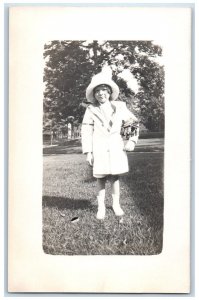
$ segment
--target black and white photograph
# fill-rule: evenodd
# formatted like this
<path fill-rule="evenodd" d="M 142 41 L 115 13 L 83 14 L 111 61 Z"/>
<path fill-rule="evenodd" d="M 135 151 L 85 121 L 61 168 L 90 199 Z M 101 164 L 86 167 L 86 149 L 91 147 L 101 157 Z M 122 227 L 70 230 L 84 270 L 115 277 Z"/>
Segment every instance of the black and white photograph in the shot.
<path fill-rule="evenodd" d="M 191 158 L 191 117 L 192 83 L 191 71 L 192 11 L 191 7 L 158 7 L 118 5 L 55 5 L 49 6 L 15 6 L 9 9 L 9 141 L 8 236 L 8 293 L 155 293 L 177 293 L 186 294 L 190 292 L 191 186 L 190 162 Z"/>
<path fill-rule="evenodd" d="M 153 255 L 161 253 L 163 244 L 164 194 L 163 188 L 164 160 L 164 67 L 162 61 L 163 49 L 153 41 L 99 41 L 52 41 L 45 44 L 44 51 L 45 66 L 44 73 L 45 90 L 44 94 L 43 137 L 44 170 L 43 175 L 43 249 L 45 253 L 56 255 L 118 255 L 122 254 L 133 255 Z"/>

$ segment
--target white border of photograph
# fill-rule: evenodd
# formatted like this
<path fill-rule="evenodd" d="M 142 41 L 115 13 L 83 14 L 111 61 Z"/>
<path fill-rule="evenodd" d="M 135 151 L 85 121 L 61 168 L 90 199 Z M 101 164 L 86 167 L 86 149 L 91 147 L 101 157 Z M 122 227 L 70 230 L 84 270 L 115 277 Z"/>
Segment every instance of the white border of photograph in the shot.
<path fill-rule="evenodd" d="M 156 293 L 188 293 L 190 286 L 190 243 L 190 133 L 191 99 L 191 12 L 190 8 L 106 7 L 19 7 L 10 9 L 10 31 L 9 46 L 10 54 L 9 103 L 9 175 L 9 215 L 8 242 L 9 258 L 8 271 L 10 292 L 65 292 Z M 154 40 L 163 47 L 163 52 L 165 68 L 165 110 L 166 114 L 165 149 L 165 183 L 164 218 L 164 239 L 163 252 L 159 255 L 147 256 L 53 256 L 44 254 L 42 247 L 42 213 L 41 208 L 42 190 L 42 111 L 44 86 L 43 81 L 43 47 L 46 42 L 54 39 L 75 40 L 88 39 Z M 103 23 L 96 22 L 103 18 Z"/>

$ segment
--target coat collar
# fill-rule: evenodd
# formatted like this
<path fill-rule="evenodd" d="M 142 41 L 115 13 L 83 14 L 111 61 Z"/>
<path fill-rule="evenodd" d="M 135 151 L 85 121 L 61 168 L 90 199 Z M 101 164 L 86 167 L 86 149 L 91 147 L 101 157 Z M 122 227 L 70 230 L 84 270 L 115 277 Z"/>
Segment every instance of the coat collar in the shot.
<path fill-rule="evenodd" d="M 113 110 L 110 120 L 107 121 L 107 120 L 104 115 L 100 109 L 100 105 L 98 104 L 89 105 L 88 107 L 89 109 L 92 113 L 98 120 L 101 124 L 104 129 L 108 132 L 110 132 L 114 122 L 114 118 L 116 113 L 116 106 L 111 102 L 110 102 L 112 110 Z"/>

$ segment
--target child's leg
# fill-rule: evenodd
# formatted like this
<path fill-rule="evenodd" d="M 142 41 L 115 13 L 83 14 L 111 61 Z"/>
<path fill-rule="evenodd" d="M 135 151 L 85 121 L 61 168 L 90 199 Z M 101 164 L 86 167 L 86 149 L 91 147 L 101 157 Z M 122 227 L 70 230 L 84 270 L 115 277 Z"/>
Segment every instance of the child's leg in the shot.
<path fill-rule="evenodd" d="M 105 197 L 105 187 L 106 177 L 102 177 L 104 178 L 97 178 L 98 192 L 98 196 L 103 197 Z"/>
<path fill-rule="evenodd" d="M 105 177 L 103 178 L 97 178 L 98 190 L 98 194 L 97 198 L 98 202 L 98 206 L 97 219 L 104 219 L 105 215 L 105 202 L 104 204 L 105 198 L 105 185 L 106 179 Z"/>
<path fill-rule="evenodd" d="M 120 187 L 119 176 L 117 175 L 112 175 L 110 178 L 111 185 L 111 189 L 112 195 L 115 195 L 120 196 Z"/>
<path fill-rule="evenodd" d="M 124 213 L 121 207 L 120 206 L 120 187 L 119 176 L 115 175 L 112 175 L 111 178 L 111 189 L 113 201 L 113 209 L 116 215 L 118 216 L 122 216 Z"/>

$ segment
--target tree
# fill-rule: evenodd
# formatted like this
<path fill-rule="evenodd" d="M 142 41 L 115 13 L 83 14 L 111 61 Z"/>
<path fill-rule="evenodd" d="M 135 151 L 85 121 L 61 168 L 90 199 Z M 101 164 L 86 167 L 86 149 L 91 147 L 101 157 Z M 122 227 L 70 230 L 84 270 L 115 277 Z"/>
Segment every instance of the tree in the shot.
<path fill-rule="evenodd" d="M 155 60 L 162 55 L 162 49 L 158 45 L 154 45 L 151 41 L 58 41 L 53 41 L 45 45 L 44 52 L 44 56 L 46 63 L 44 71 L 44 81 L 46 85 L 44 96 L 44 129 L 49 120 L 53 120 L 57 125 L 66 122 L 68 116 L 74 116 L 75 120 L 81 122 L 85 109 L 83 104 L 85 101 L 85 91 L 93 75 L 99 72 L 104 65 L 109 65 L 113 73 L 113 78 L 120 87 L 120 100 L 127 102 L 127 105 L 135 112 L 142 122 L 148 129 L 153 130 L 163 129 L 164 125 L 164 68 Z M 137 81 L 139 89 L 136 93 L 123 77 L 124 71 L 128 71 Z"/>

